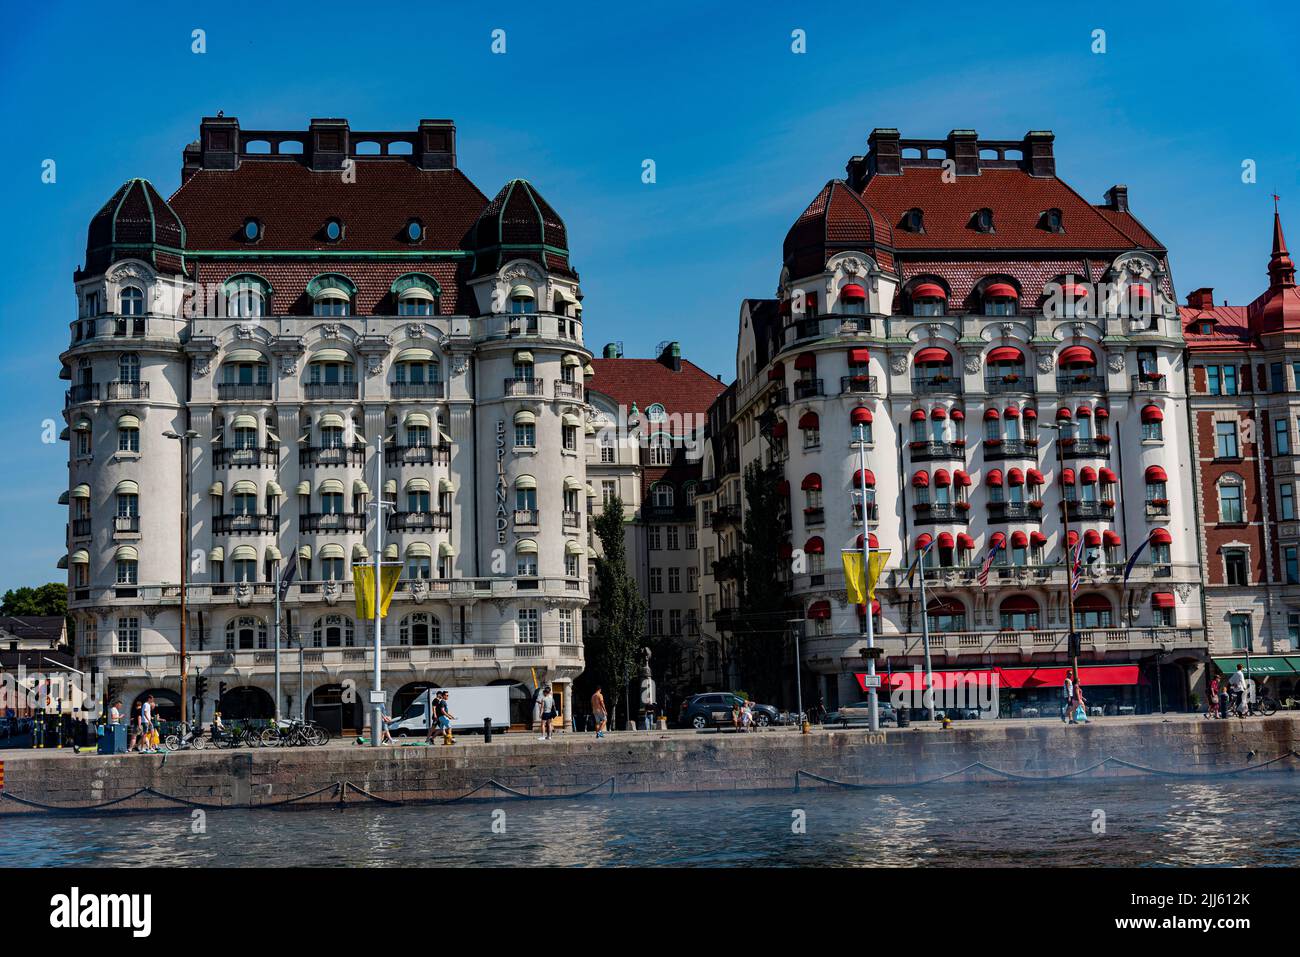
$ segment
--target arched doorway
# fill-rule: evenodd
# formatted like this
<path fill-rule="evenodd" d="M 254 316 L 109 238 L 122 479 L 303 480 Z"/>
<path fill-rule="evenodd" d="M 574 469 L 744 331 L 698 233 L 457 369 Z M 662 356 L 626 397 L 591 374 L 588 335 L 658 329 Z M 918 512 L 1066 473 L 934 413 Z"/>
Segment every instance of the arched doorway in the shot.
<path fill-rule="evenodd" d="M 401 717 L 405 711 L 416 699 L 421 694 L 428 689 L 440 687 L 434 683 L 419 681 L 405 684 L 394 693 L 391 714 L 395 717 Z"/>
<path fill-rule="evenodd" d="M 134 716 L 136 703 L 142 706 L 150 695 L 154 695 L 155 716 L 156 720 L 169 721 L 180 721 L 180 699 L 177 692 L 161 688 L 147 689 L 137 696 L 131 707 L 130 714 Z"/>
<path fill-rule="evenodd" d="M 251 686 L 242 686 L 228 689 L 216 706 L 221 713 L 224 721 L 254 719 L 269 719 L 274 717 L 274 702 L 270 694 L 263 689 Z"/>
<path fill-rule="evenodd" d="M 519 725 L 530 726 L 533 718 L 533 691 L 521 682 L 509 679 L 497 679 L 488 683 L 492 686 L 510 686 L 510 717 L 512 725 Z"/>
<path fill-rule="evenodd" d="M 357 733 L 364 727 L 363 708 L 355 688 L 348 693 L 352 699 L 351 703 L 344 702 L 344 687 L 339 684 L 329 684 L 316 688 L 308 697 L 305 710 L 307 720 L 316 721 L 335 734 L 342 734 L 346 732 Z"/>

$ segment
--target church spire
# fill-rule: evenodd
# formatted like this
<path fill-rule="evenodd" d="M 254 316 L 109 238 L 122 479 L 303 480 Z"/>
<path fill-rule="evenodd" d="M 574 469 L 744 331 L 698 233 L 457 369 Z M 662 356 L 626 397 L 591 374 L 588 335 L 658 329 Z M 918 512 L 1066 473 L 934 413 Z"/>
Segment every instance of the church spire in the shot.
<path fill-rule="evenodd" d="M 1270 289 L 1290 288 L 1295 286 L 1295 266 L 1287 249 L 1277 206 L 1279 197 L 1274 195 L 1275 207 L 1272 252 L 1268 270 L 1271 282 Z"/>

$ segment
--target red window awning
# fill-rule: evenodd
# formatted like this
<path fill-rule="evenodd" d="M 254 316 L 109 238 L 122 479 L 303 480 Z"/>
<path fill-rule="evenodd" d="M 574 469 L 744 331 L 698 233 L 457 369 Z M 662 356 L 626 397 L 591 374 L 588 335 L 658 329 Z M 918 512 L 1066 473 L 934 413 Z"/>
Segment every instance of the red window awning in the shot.
<path fill-rule="evenodd" d="M 860 603 L 856 605 L 857 614 L 859 618 L 866 618 L 866 603 Z M 874 599 L 872 605 L 873 615 L 879 615 L 881 611 L 881 605 L 879 599 Z"/>
<path fill-rule="evenodd" d="M 1079 474 L 1080 480 L 1083 484 L 1095 484 L 1097 480 L 1098 476 L 1096 469 L 1090 466 L 1086 466 L 1081 469 Z"/>
<path fill-rule="evenodd" d="M 926 415 L 924 410 L 917 409 L 912 412 L 910 417 L 912 421 L 926 421 Z"/>
<path fill-rule="evenodd" d="M 1176 607 L 1175 598 L 1174 593 L 1162 592 L 1158 592 L 1152 595 L 1151 603 L 1153 607 L 1163 609 Z"/>
<path fill-rule="evenodd" d="M 1096 357 L 1090 349 L 1084 346 L 1071 346 L 1062 351 L 1060 358 L 1060 365 L 1073 366 L 1083 365 L 1096 366 Z"/>
<path fill-rule="evenodd" d="M 1011 546 L 1020 548 L 1027 547 L 1029 539 L 1026 533 L 1022 531 L 1017 531 L 1012 533 L 1011 538 Z"/>
<path fill-rule="evenodd" d="M 942 408 L 934 408 L 931 413 L 931 418 L 935 420 L 947 420 L 947 411 Z"/>
<path fill-rule="evenodd" d="M 864 407 L 859 406 L 853 409 L 851 413 L 851 423 L 855 425 L 873 422 L 873 417 L 872 412 Z"/>
<path fill-rule="evenodd" d="M 815 429 L 819 429 L 819 417 L 817 413 L 812 411 L 803 413 L 798 422 L 798 427 L 802 430 Z"/>
<path fill-rule="evenodd" d="M 954 482 L 957 486 L 964 487 L 970 487 L 972 483 L 969 474 L 962 470 L 956 470 L 954 473 Z"/>
<path fill-rule="evenodd" d="M 871 550 L 878 548 L 878 540 L 875 533 L 870 533 L 867 539 L 868 546 Z M 860 532 L 856 537 L 855 548 L 860 551 L 863 547 L 863 537 Z"/>
<path fill-rule="evenodd" d="M 1005 283 L 993 283 L 984 288 L 983 295 L 986 298 L 1018 298 L 1018 292 L 1012 285 Z"/>
<path fill-rule="evenodd" d="M 1161 528 L 1157 528 L 1152 531 L 1149 539 L 1152 544 L 1161 545 L 1172 543 L 1172 535 L 1167 529 Z"/>
<path fill-rule="evenodd" d="M 916 537 L 914 547 L 919 550 L 929 545 L 933 540 L 932 536 L 926 532 Z"/>
<path fill-rule="evenodd" d="M 807 540 L 804 547 L 804 551 L 809 554 L 824 554 L 824 540 L 819 536 L 813 536 Z"/>
<path fill-rule="evenodd" d="M 930 483 L 929 474 L 922 470 L 915 473 L 912 479 L 912 485 L 915 487 L 928 487 Z"/>
<path fill-rule="evenodd" d="M 785 372 L 783 363 L 777 361 L 768 371 L 768 379 L 771 381 L 780 381 L 784 379 Z"/>
<path fill-rule="evenodd" d="M 1027 595 L 1012 595 L 1002 601 L 1000 607 L 1000 611 L 1018 613 L 1029 613 L 1039 611 L 1039 606 L 1033 598 Z"/>
<path fill-rule="evenodd" d="M 850 364 L 859 365 L 864 365 L 868 363 L 870 355 L 869 350 L 865 348 L 858 347 L 849 349 L 848 354 L 848 360 Z"/>
<path fill-rule="evenodd" d="M 1073 529 L 1067 532 L 1066 538 L 1068 546 L 1072 547 L 1076 546 L 1079 540 L 1079 533 Z"/>
<path fill-rule="evenodd" d="M 1108 408 L 1104 406 L 1100 406 L 1096 408 L 1095 413 L 1096 418 L 1101 419 L 1108 419 L 1110 415 Z"/>
<path fill-rule="evenodd" d="M 912 289 L 911 294 L 912 299 L 946 299 L 946 292 L 940 285 L 933 283 L 921 283 Z"/>
<path fill-rule="evenodd" d="M 822 490 L 822 477 L 817 473 L 811 473 L 806 475 L 801 484 L 801 488 L 806 491 L 809 490 Z"/>
<path fill-rule="evenodd" d="M 1030 541 L 1033 546 L 1041 546 L 1046 544 L 1047 540 L 1046 536 L 1040 532 L 1036 531 L 1030 534 Z"/>
<path fill-rule="evenodd" d="M 1072 414 L 1069 408 L 1062 407 L 1057 410 L 1055 419 L 1063 421 L 1072 419 Z"/>
<path fill-rule="evenodd" d="M 860 469 L 854 473 L 854 486 L 859 488 L 865 486 L 869 488 L 874 488 L 876 484 L 876 479 L 873 472 L 869 469 Z"/>
<path fill-rule="evenodd" d="M 999 682 L 1002 688 L 1027 689 L 1062 686 L 1071 669 L 1067 667 L 1038 667 L 1034 668 L 999 668 Z M 1107 666 L 1083 666 L 1078 669 L 1080 685 L 1096 687 L 1146 684 L 1138 665 L 1111 665 Z"/>
<path fill-rule="evenodd" d="M 1073 485 L 1076 481 L 1075 473 L 1073 469 L 1069 468 L 1064 468 L 1061 473 L 1061 483 L 1064 485 Z"/>
<path fill-rule="evenodd" d="M 1115 472 L 1109 468 L 1104 467 L 1099 470 L 1099 478 L 1102 483 L 1109 484 L 1113 484 L 1117 482 L 1117 477 Z"/>
<path fill-rule="evenodd" d="M 1007 484 L 1013 486 L 1019 486 L 1024 484 L 1025 479 L 1023 471 L 1018 468 L 1010 468 L 1007 473 Z"/>
<path fill-rule="evenodd" d="M 867 299 L 867 293 L 863 286 L 855 283 L 851 283 L 842 287 L 840 291 L 840 299 L 847 301 L 861 301 Z"/>
<path fill-rule="evenodd" d="M 993 348 L 988 354 L 987 359 L 988 362 L 1023 362 L 1024 358 L 1023 353 L 1018 348 L 1007 346 Z"/>
<path fill-rule="evenodd" d="M 1040 486 L 1044 484 L 1044 476 L 1038 469 L 1029 469 L 1026 474 L 1026 480 L 1028 485 L 1035 486 Z"/>
<path fill-rule="evenodd" d="M 1084 541 L 1085 545 L 1092 547 L 1100 546 L 1102 542 L 1101 533 L 1094 529 L 1090 529 L 1085 532 L 1084 537 Z"/>
<path fill-rule="evenodd" d="M 995 532 L 990 537 L 990 546 L 998 546 L 1005 545 L 1006 541 L 1006 535 L 1001 532 Z"/>
<path fill-rule="evenodd" d="M 984 414 L 984 420 L 996 420 L 1000 419 L 1000 412 L 995 408 L 987 408 Z"/>
<path fill-rule="evenodd" d="M 1023 417 L 1028 420 L 1036 420 L 1038 416 L 1036 409 L 1031 407 L 1028 407 L 1023 410 Z"/>
<path fill-rule="evenodd" d="M 1158 407 L 1154 405 L 1146 405 L 1141 412 L 1141 419 L 1143 423 L 1151 423 L 1163 421 L 1164 416 L 1162 410 Z"/>
<path fill-rule="evenodd" d="M 951 485 L 951 477 L 949 472 L 945 469 L 939 468 L 934 473 L 934 484 L 939 487 L 947 487 Z"/>
<path fill-rule="evenodd" d="M 952 533 L 944 532 L 939 534 L 937 541 L 937 546 L 942 549 L 953 549 L 955 542 Z"/>
<path fill-rule="evenodd" d="M 1106 530 L 1103 534 L 1103 543 L 1108 546 L 1117 547 L 1122 544 L 1122 540 L 1119 534 L 1112 530 Z"/>
<path fill-rule="evenodd" d="M 988 472 L 986 479 L 987 486 L 1000 487 L 1003 483 L 1003 472 L 999 469 L 993 469 Z"/>
<path fill-rule="evenodd" d="M 786 438 L 788 434 L 788 424 L 783 419 L 774 424 L 772 431 L 773 438 L 781 439 Z"/>
<path fill-rule="evenodd" d="M 1005 411 L 1005 416 L 1010 419 L 1019 418 L 1021 414 L 1020 410 L 1016 405 L 1012 404 L 1007 407 Z"/>
<path fill-rule="evenodd" d="M 812 352 L 800 353 L 795 359 L 794 366 L 797 370 L 815 370 L 816 366 L 816 355 Z"/>
<path fill-rule="evenodd" d="M 1167 482 L 1168 479 L 1166 471 L 1160 466 L 1154 465 L 1147 468 L 1145 472 L 1145 478 L 1147 483 L 1154 483 Z"/>
<path fill-rule="evenodd" d="M 956 540 L 959 548 L 963 550 L 972 550 L 976 547 L 973 537 L 965 533 L 959 533 Z"/>
<path fill-rule="evenodd" d="M 951 417 L 953 421 L 964 421 L 965 417 L 963 409 L 953 409 L 951 413 Z"/>
<path fill-rule="evenodd" d="M 1081 417 L 1088 417 L 1092 415 L 1092 407 L 1087 403 L 1081 403 L 1077 409 L 1077 415 Z"/>
<path fill-rule="evenodd" d="M 831 610 L 829 602 L 824 600 L 820 600 L 813 603 L 809 606 L 807 616 L 813 619 L 829 619 L 831 616 Z"/>
<path fill-rule="evenodd" d="M 916 355 L 914 360 L 916 364 L 925 364 L 929 365 L 938 364 L 951 364 L 952 360 L 951 356 L 948 352 L 941 348 L 933 347 L 928 347 L 920 350 Z"/>

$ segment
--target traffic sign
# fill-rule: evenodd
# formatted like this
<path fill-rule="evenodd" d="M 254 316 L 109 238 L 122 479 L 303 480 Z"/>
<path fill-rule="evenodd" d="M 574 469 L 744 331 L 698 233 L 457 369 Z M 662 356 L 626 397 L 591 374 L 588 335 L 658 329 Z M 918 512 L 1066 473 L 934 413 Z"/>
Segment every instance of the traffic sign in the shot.
<path fill-rule="evenodd" d="M 881 676 L 877 674 L 878 675 L 861 675 L 861 681 L 863 689 L 870 688 L 877 688 L 881 687 Z"/>

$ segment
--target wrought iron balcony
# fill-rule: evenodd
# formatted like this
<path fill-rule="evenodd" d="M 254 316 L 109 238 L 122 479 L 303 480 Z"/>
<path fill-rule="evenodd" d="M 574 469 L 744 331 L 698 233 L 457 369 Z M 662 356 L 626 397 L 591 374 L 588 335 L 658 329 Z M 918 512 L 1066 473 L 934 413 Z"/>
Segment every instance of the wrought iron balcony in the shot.
<path fill-rule="evenodd" d="M 1107 390 L 1105 374 L 1080 372 L 1074 373 L 1058 374 L 1056 381 L 1056 388 L 1058 393 L 1063 395 L 1084 394 L 1105 394 Z"/>
<path fill-rule="evenodd" d="M 449 530 L 451 525 L 451 517 L 449 513 L 443 512 L 394 512 L 389 514 L 387 522 L 387 530 L 395 532 L 416 531 Z"/>
<path fill-rule="evenodd" d="M 137 515 L 118 515 L 114 517 L 114 524 L 113 526 L 115 534 L 140 534 L 140 517 Z"/>
<path fill-rule="evenodd" d="M 395 382 L 390 384 L 390 394 L 393 399 L 410 399 L 443 398 L 445 394 L 445 383 L 439 379 L 425 382 Z"/>
<path fill-rule="evenodd" d="M 963 390 L 960 376 L 942 374 L 930 376 L 914 376 L 911 384 L 913 393 L 919 395 L 961 395 Z"/>
<path fill-rule="evenodd" d="M 823 383 L 823 379 L 802 379 L 793 381 L 793 395 L 796 400 L 811 397 L 824 395 Z"/>
<path fill-rule="evenodd" d="M 583 399 L 584 395 L 584 383 L 575 381 L 569 382 L 558 380 L 554 384 L 554 392 L 556 398 L 567 398 L 577 400 Z"/>
<path fill-rule="evenodd" d="M 299 450 L 299 468 L 342 466 L 365 466 L 365 446 L 355 445 L 350 447 L 340 446 L 310 447 Z"/>
<path fill-rule="evenodd" d="M 416 446 L 392 446 L 385 449 L 385 466 L 448 464 L 449 460 L 449 446 L 441 445 L 418 445 Z"/>
<path fill-rule="evenodd" d="M 581 523 L 580 512 L 566 509 L 562 514 L 562 523 L 565 528 L 579 528 Z"/>
<path fill-rule="evenodd" d="M 328 400 L 357 399 L 359 387 L 357 382 L 325 383 L 316 382 L 304 384 L 304 397 L 309 400 L 323 399 Z"/>
<path fill-rule="evenodd" d="M 1159 499 L 1157 500 L 1148 500 L 1145 504 L 1145 513 L 1146 517 L 1151 519 L 1160 518 L 1169 518 L 1171 514 L 1170 505 L 1168 499 Z"/>
<path fill-rule="evenodd" d="M 984 457 L 986 461 L 1013 459 L 1023 459 L 1036 460 L 1038 451 L 1039 439 L 984 439 L 983 443 Z"/>
<path fill-rule="evenodd" d="M 512 378 L 504 379 L 504 395 L 508 397 L 517 396 L 535 396 L 539 397 L 544 395 L 545 380 L 532 378 Z"/>
<path fill-rule="evenodd" d="M 1169 390 L 1167 377 L 1163 374 L 1153 373 L 1138 374 L 1131 377 L 1132 392 L 1140 392 L 1164 393 Z"/>
<path fill-rule="evenodd" d="M 1060 439 L 1061 447 L 1061 454 L 1063 459 L 1093 458 L 1109 458 L 1110 452 L 1110 436 L 1098 436 L 1091 438 L 1066 437 Z"/>
<path fill-rule="evenodd" d="M 86 518 L 74 518 L 71 522 L 71 533 L 73 538 L 84 538 L 92 536 L 92 518 L 84 517 Z"/>
<path fill-rule="evenodd" d="M 1104 500 L 1100 501 L 1068 501 L 1068 513 L 1070 521 L 1098 519 L 1113 519 L 1115 510 L 1115 503 L 1111 500 Z M 1061 503 L 1063 509 L 1065 503 Z"/>
<path fill-rule="evenodd" d="M 79 383 L 72 386 L 65 392 L 66 405 L 71 405 L 99 400 L 99 383 Z"/>
<path fill-rule="evenodd" d="M 1012 394 L 1034 394 L 1036 390 L 1036 385 L 1033 374 L 1020 373 L 992 376 L 986 376 L 984 382 L 985 393 L 993 395 Z"/>
<path fill-rule="evenodd" d="M 1016 520 L 1041 521 L 1042 511 L 1042 505 L 1031 502 L 987 502 L 988 522 L 1006 522 Z"/>
<path fill-rule="evenodd" d="M 946 522 L 967 525 L 969 514 L 969 503 L 959 502 L 957 503 L 918 503 L 914 505 L 915 521 L 919 524 L 937 523 Z"/>
<path fill-rule="evenodd" d="M 729 524 L 739 524 L 742 518 L 740 507 L 736 505 L 724 504 L 715 507 L 712 512 L 711 523 L 713 527 Z"/>
<path fill-rule="evenodd" d="M 951 442 L 927 440 L 917 440 L 909 443 L 912 461 L 916 462 L 942 460 L 965 461 L 965 439 Z"/>
<path fill-rule="evenodd" d="M 126 399 L 131 400 L 148 398 L 150 394 L 149 382 L 126 380 L 116 380 L 106 383 L 105 396 L 106 400 L 121 400 Z"/>
<path fill-rule="evenodd" d="M 267 466 L 275 468 L 279 466 L 280 448 L 239 448 L 221 447 L 214 450 L 214 466 L 218 468 L 237 467 L 256 467 Z"/>
<path fill-rule="evenodd" d="M 243 383 L 217 383 L 217 395 L 219 400 L 228 401 L 270 400 L 272 396 L 272 387 L 270 383 L 247 384 Z"/>
<path fill-rule="evenodd" d="M 299 529 L 301 533 L 316 533 L 359 532 L 364 530 L 366 516 L 358 513 L 308 513 L 300 516 Z"/>
<path fill-rule="evenodd" d="M 517 509 L 514 510 L 514 526 L 537 526 L 539 523 L 539 510 L 535 508 Z"/>
<path fill-rule="evenodd" d="M 841 377 L 841 394 L 873 394 L 877 392 L 877 376 L 847 376 Z"/>
<path fill-rule="evenodd" d="M 273 533 L 277 531 L 279 519 L 277 515 L 261 514 L 226 514 L 213 517 L 213 529 L 215 534 L 252 534 Z"/>

